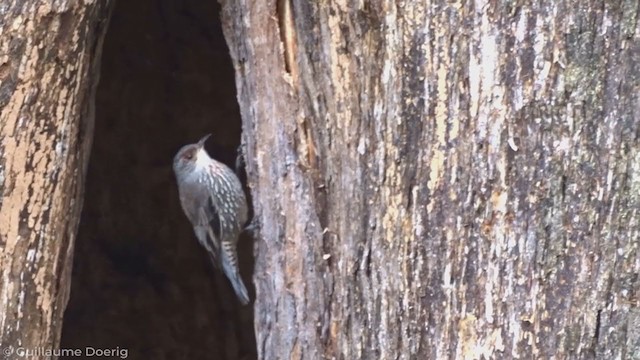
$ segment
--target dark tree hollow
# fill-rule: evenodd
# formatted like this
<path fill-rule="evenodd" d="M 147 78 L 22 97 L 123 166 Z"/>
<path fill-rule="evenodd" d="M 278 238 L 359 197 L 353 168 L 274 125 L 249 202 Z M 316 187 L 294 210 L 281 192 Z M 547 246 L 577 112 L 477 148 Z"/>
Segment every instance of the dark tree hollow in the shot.
<path fill-rule="evenodd" d="M 173 156 L 182 145 L 195 141 L 207 132 L 212 134 L 207 147 L 212 156 L 232 166 L 240 141 L 241 125 L 235 89 L 233 68 L 220 25 L 219 6 L 216 2 L 165 0 L 117 1 L 104 43 L 100 83 L 97 91 L 94 139 L 87 176 L 85 200 L 75 249 L 70 300 L 64 318 L 61 348 L 119 348 L 128 350 L 128 359 L 252 359 L 256 358 L 252 306 L 240 307 L 226 279 L 213 269 L 204 251 L 197 242 L 188 221 L 181 211 L 171 164 Z M 243 276 L 253 299 L 251 239 L 241 238 L 239 248 Z"/>

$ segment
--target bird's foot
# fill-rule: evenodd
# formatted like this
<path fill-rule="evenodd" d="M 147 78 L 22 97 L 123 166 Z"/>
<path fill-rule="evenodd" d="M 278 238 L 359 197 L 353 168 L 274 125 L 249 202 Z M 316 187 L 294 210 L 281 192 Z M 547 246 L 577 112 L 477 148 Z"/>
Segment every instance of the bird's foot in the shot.
<path fill-rule="evenodd" d="M 252 237 L 256 237 L 260 229 L 258 218 L 254 216 L 249 224 L 247 224 L 243 230 L 245 232 L 250 233 Z"/>

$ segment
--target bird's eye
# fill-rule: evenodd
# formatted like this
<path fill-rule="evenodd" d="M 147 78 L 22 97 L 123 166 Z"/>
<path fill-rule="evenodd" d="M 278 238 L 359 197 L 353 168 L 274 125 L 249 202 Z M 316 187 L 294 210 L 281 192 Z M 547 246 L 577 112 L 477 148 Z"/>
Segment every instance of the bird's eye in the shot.
<path fill-rule="evenodd" d="M 184 159 L 188 160 L 192 160 L 194 157 L 194 152 L 192 151 L 187 151 L 183 156 Z"/>

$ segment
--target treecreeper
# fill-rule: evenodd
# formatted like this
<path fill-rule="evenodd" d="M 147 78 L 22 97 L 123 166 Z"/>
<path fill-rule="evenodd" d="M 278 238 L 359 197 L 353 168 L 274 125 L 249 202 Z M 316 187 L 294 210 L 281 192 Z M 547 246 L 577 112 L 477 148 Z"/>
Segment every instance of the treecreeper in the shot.
<path fill-rule="evenodd" d="M 210 157 L 203 147 L 210 133 L 196 143 L 183 146 L 173 158 L 173 168 L 177 181 L 181 205 L 185 214 L 193 226 L 195 234 L 199 242 L 206 250 L 216 268 L 221 269 L 229 280 L 240 302 L 244 305 L 249 304 L 249 298 L 247 290 L 241 278 L 238 265 L 237 249 L 237 242 L 247 220 L 248 213 L 246 197 L 240 181 L 236 175 L 230 168 Z"/>

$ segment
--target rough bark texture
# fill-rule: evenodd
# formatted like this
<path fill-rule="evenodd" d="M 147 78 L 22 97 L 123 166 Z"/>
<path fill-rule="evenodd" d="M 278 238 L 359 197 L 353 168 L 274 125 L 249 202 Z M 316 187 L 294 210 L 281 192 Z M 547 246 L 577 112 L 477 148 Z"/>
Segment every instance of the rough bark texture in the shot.
<path fill-rule="evenodd" d="M 71 297 L 64 321 L 61 348 L 118 348 L 128 350 L 128 359 L 178 360 L 183 359 L 256 359 L 251 306 L 240 306 L 226 278 L 213 268 L 205 250 L 198 244 L 188 220 L 180 208 L 177 188 L 171 167 L 173 157 L 181 146 L 195 141 L 207 133 L 213 133 L 206 146 L 212 156 L 233 166 L 240 139 L 241 124 L 230 57 L 220 26 L 218 4 L 214 1 L 190 0 L 123 0 L 116 3 L 105 39 L 102 63 L 101 81 L 97 91 L 95 137 L 86 182 L 87 196 L 79 228 L 72 280 Z M 249 238 L 242 238 L 240 245 L 241 269 L 251 296 L 252 244 Z"/>
<path fill-rule="evenodd" d="M 639 358 L 640 350 L 638 296 L 640 212 L 640 47 L 637 3 L 604 1 L 488 2 L 347 1 L 229 0 L 223 2 L 223 23 L 235 66 L 254 209 L 262 227 L 256 249 L 255 281 L 257 296 L 255 310 L 258 351 L 260 359 L 327 359 L 546 358 Z"/>
<path fill-rule="evenodd" d="M 93 121 L 93 91 L 98 78 L 98 62 L 102 36 L 105 28 L 109 1 L 91 2 L 65 1 L 48 2 L 36 1 L 3 1 L 0 13 L 0 129 L 0 348 L 21 346 L 32 350 L 38 347 L 50 349 L 58 344 L 61 331 L 61 319 L 69 296 L 70 274 L 74 240 L 82 203 L 84 175 L 91 141 Z"/>

